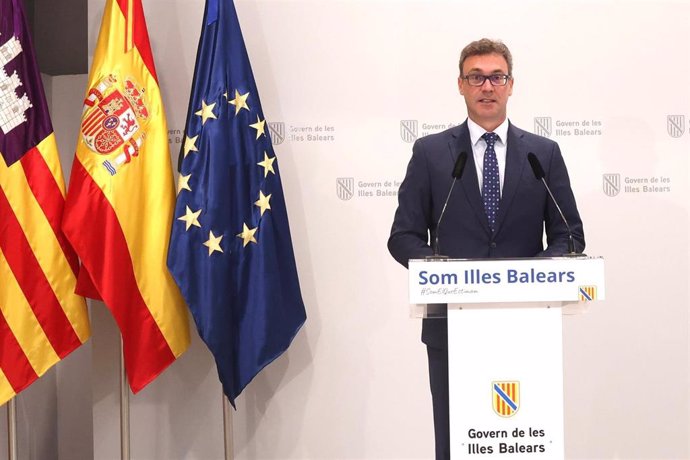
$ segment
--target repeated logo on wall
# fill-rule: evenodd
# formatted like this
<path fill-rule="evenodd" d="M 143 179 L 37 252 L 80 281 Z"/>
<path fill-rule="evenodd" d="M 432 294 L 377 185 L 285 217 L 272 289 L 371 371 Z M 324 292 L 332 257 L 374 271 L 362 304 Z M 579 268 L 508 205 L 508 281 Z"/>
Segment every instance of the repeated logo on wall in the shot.
<path fill-rule="evenodd" d="M 552 122 L 551 117 L 534 117 L 534 133 L 540 136 L 546 137 L 550 137 L 552 134 Z"/>
<path fill-rule="evenodd" d="M 287 140 L 291 142 L 332 142 L 336 140 L 336 130 L 335 126 L 327 124 L 314 124 L 286 125 L 284 122 L 279 121 L 275 122 L 268 122 L 270 137 L 273 145 L 279 145 L 283 143 Z M 168 132 L 168 141 L 173 151 L 179 150 L 183 139 L 183 134 L 181 129 L 170 129 Z"/>
<path fill-rule="evenodd" d="M 400 134 L 403 141 L 410 143 L 414 142 L 418 138 L 417 120 L 400 120 Z"/>
<path fill-rule="evenodd" d="M 292 142 L 332 142 L 336 140 L 336 128 L 334 125 L 324 124 L 294 124 L 290 123 L 283 126 L 283 139 Z"/>
<path fill-rule="evenodd" d="M 603 135 L 603 123 L 601 120 L 591 119 L 573 120 L 559 119 L 554 120 L 552 117 L 545 116 L 543 117 L 534 117 L 534 133 L 544 137 L 564 137 L 573 136 L 586 137 L 599 136 Z M 418 138 L 456 126 L 459 123 L 451 123 L 420 122 L 417 120 L 400 120 L 400 136 L 403 141 L 408 143 L 412 143 Z"/>
<path fill-rule="evenodd" d="M 354 195 L 354 178 L 350 177 L 343 178 L 336 178 L 336 193 L 339 199 L 346 201 L 351 199 Z"/>
<path fill-rule="evenodd" d="M 424 121 L 420 123 L 418 120 L 400 120 L 400 136 L 403 141 L 408 143 L 412 143 L 420 137 L 423 137 L 435 133 L 440 132 L 458 125 L 458 123 L 451 122 L 447 123 Z"/>
<path fill-rule="evenodd" d="M 678 138 L 685 134 L 685 115 L 667 115 L 667 132 L 670 136 L 674 138 Z"/>
<path fill-rule="evenodd" d="M 649 194 L 670 193 L 672 190 L 670 177 L 660 176 L 633 177 L 629 176 L 621 177 L 620 173 L 610 173 L 602 175 L 602 187 L 604 194 L 610 197 L 615 197 L 621 193 L 628 194 Z"/>
<path fill-rule="evenodd" d="M 351 177 L 336 178 L 336 194 L 339 199 L 345 201 L 352 199 L 354 197 L 360 199 L 369 199 L 397 197 L 398 190 L 401 183 L 399 180 L 383 180 L 379 179 L 371 180 L 362 180 Z"/>
<path fill-rule="evenodd" d="M 534 117 L 534 133 L 541 136 L 550 138 L 553 137 L 591 137 L 603 135 L 603 123 L 601 120 L 591 119 L 574 120 L 560 119 L 553 120 L 552 117 L 545 116 L 543 117 Z"/>
<path fill-rule="evenodd" d="M 284 122 L 268 122 L 270 136 L 273 145 L 279 145 L 283 143 L 285 139 L 285 126 Z"/>
<path fill-rule="evenodd" d="M 613 197 L 619 194 L 620 190 L 620 174 L 616 173 L 610 174 L 603 174 L 603 189 L 604 193 L 608 196 Z"/>

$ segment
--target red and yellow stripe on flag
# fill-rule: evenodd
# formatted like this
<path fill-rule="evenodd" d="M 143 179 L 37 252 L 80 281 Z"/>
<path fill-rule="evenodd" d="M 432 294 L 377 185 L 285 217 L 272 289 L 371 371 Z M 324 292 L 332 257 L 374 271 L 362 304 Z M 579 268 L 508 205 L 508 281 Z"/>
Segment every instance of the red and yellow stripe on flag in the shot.
<path fill-rule="evenodd" d="M 122 334 L 125 363 L 131 389 L 136 394 L 185 351 L 189 343 L 189 329 L 187 312 L 179 291 L 166 267 L 166 258 L 175 197 L 166 123 L 143 12 L 140 0 L 107 0 L 89 79 L 79 138 L 68 191 L 63 229 L 82 261 L 82 268 L 88 274 L 80 273 L 79 292 L 96 291 L 114 315 Z"/>
<path fill-rule="evenodd" d="M 54 138 L 52 134 L 10 167 L 0 158 L 0 280 L 0 369 L 0 405 L 25 388 L 57 362 L 83 343 L 90 335 L 89 322 L 84 299 L 74 293 L 76 281 L 77 259 L 60 230 L 60 224 L 64 203 L 64 184 Z"/>
<path fill-rule="evenodd" d="M 65 200 L 64 181 L 43 89 L 20 1 L 0 0 L 0 82 L 0 166 L 0 405 L 12 398 L 88 339 L 90 332 L 85 300 L 74 293 L 78 261 L 60 228 Z"/>

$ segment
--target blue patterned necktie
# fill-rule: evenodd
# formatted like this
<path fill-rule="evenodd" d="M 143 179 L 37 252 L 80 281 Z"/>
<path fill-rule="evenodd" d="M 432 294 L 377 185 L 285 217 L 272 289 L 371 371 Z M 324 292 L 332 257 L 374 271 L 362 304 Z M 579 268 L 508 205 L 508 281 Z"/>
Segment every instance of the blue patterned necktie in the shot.
<path fill-rule="evenodd" d="M 498 135 L 492 132 L 487 132 L 481 137 L 487 142 L 487 147 L 484 155 L 483 166 L 483 181 L 482 192 L 485 210 L 488 218 L 490 230 L 493 232 L 495 228 L 495 222 L 498 210 L 500 195 L 500 185 L 498 165 L 494 146 L 499 137 Z"/>

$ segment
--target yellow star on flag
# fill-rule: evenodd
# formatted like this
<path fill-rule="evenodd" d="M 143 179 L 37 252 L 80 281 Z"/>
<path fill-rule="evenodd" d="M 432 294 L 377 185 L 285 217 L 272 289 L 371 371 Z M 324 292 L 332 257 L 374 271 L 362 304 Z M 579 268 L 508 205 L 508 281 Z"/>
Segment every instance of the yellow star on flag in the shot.
<path fill-rule="evenodd" d="M 253 124 L 250 124 L 250 128 L 251 127 L 257 130 L 256 137 L 257 141 L 263 133 L 264 134 L 265 134 L 264 130 L 265 128 L 265 124 L 266 120 L 261 120 L 259 116 L 257 114 L 257 122 Z"/>
<path fill-rule="evenodd" d="M 273 168 L 273 162 L 274 162 L 276 158 L 274 157 L 270 157 L 270 159 L 265 151 L 264 154 L 264 160 L 256 164 L 264 168 L 264 177 L 268 177 L 267 176 L 270 171 L 271 173 L 275 174 L 275 172 Z"/>
<path fill-rule="evenodd" d="M 185 136 L 185 140 L 183 150 L 184 157 L 186 158 L 186 157 L 190 151 L 197 152 L 198 152 L 198 150 L 195 144 L 196 141 L 198 137 L 198 135 L 191 138 L 187 136 Z"/>
<path fill-rule="evenodd" d="M 200 222 L 199 224 L 198 218 L 201 212 L 201 209 L 195 212 L 191 211 L 192 210 L 187 205 L 185 215 L 178 218 L 177 220 L 185 221 L 186 227 L 187 232 L 192 225 L 199 227 L 201 227 Z"/>
<path fill-rule="evenodd" d="M 248 92 L 242 95 L 235 89 L 235 98 L 232 100 L 228 100 L 228 103 L 235 106 L 235 114 L 237 115 L 240 111 L 242 109 L 250 110 L 246 102 L 247 99 L 250 93 Z"/>
<path fill-rule="evenodd" d="M 271 193 L 267 196 L 264 195 L 262 191 L 260 191 L 260 195 L 259 200 L 257 200 L 254 204 L 259 207 L 260 207 L 260 211 L 261 215 L 262 216 L 267 209 L 271 209 L 270 203 Z"/>
<path fill-rule="evenodd" d="M 222 247 L 221 249 L 220 244 L 223 237 L 223 235 L 216 237 L 211 230 L 209 232 L 209 238 L 203 245 L 208 247 L 208 255 L 211 256 L 215 250 L 223 253 Z"/>
<path fill-rule="evenodd" d="M 202 125 L 204 125 L 206 121 L 210 118 L 215 119 L 218 117 L 213 113 L 213 109 L 216 104 L 214 103 L 207 105 L 203 99 L 202 102 L 202 108 L 194 114 L 202 117 Z"/>
<path fill-rule="evenodd" d="M 191 174 L 187 175 L 180 175 L 178 179 L 178 183 L 177 192 L 178 196 L 183 189 L 185 190 L 192 191 L 191 187 L 189 185 L 189 181 L 191 177 Z"/>
<path fill-rule="evenodd" d="M 243 247 L 246 247 L 250 242 L 257 243 L 257 240 L 253 237 L 258 228 L 251 229 L 245 224 L 243 224 L 243 229 L 242 233 L 241 233 L 236 236 L 243 239 Z"/>

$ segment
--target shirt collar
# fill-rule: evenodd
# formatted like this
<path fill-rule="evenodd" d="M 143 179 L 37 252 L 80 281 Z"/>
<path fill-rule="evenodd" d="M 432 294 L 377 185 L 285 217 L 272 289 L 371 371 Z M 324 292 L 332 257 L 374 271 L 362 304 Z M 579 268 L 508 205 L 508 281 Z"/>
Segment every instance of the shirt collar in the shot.
<path fill-rule="evenodd" d="M 468 117 L 467 122 L 472 144 L 474 147 L 481 139 L 482 135 L 488 132 Z M 509 125 L 509 120 L 506 118 L 493 132 L 497 134 L 499 138 L 498 142 L 500 142 L 505 145 L 507 141 L 507 133 Z"/>

